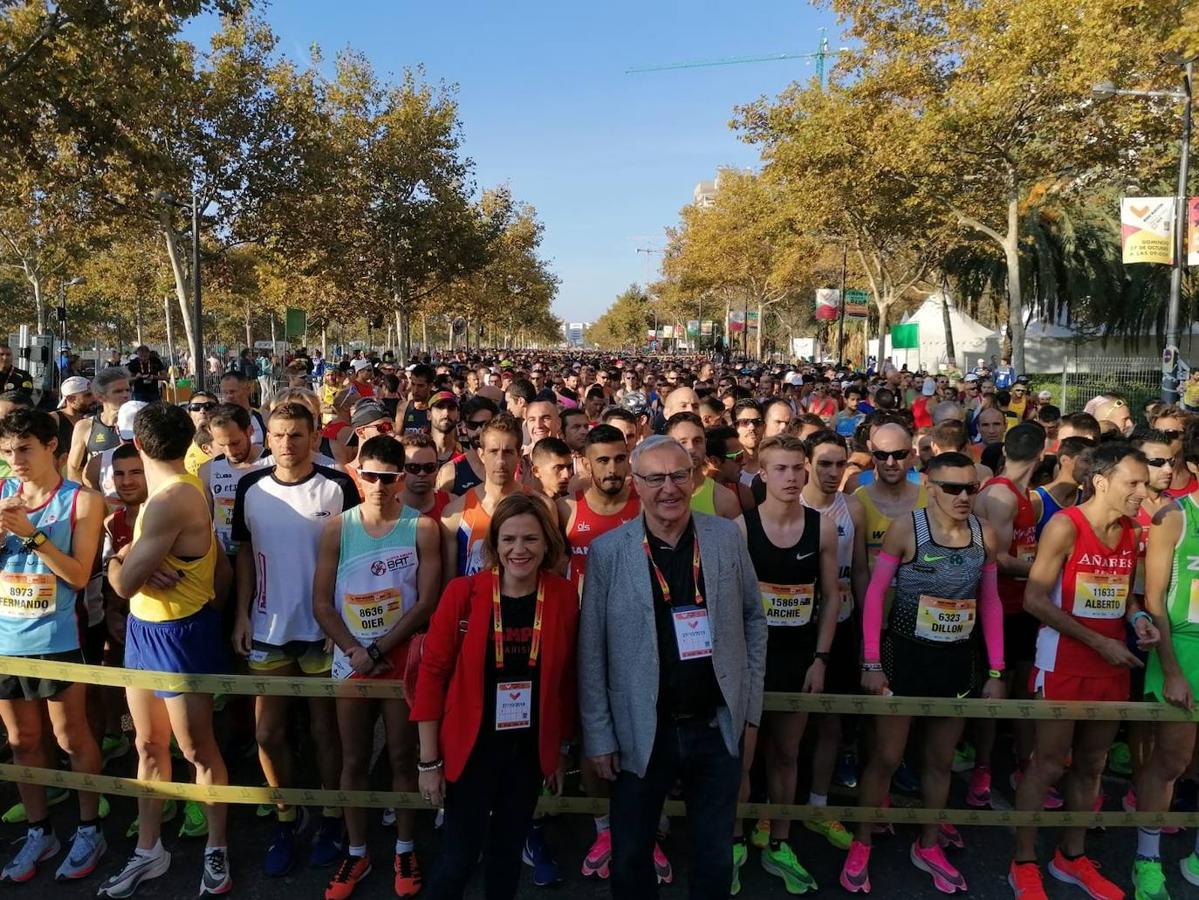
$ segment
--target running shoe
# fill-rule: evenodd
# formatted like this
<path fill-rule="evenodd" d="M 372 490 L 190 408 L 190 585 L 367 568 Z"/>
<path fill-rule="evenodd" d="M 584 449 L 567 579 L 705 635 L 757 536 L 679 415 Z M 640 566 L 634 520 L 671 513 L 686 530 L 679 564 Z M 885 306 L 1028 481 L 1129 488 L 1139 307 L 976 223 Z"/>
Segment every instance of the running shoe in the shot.
<path fill-rule="evenodd" d="M 355 857 L 348 854 L 343 855 L 324 894 L 325 900 L 344 900 L 351 896 L 358 883 L 372 871 L 369 856 Z"/>
<path fill-rule="evenodd" d="M 868 870 L 871 847 L 854 840 L 851 845 L 839 877 L 840 884 L 847 891 L 853 893 L 870 893 L 871 887 Z"/>
<path fill-rule="evenodd" d="M 107 850 L 106 840 L 99 828 L 78 828 L 74 834 L 69 852 L 57 870 L 55 878 L 60 881 L 81 879 L 91 874 L 95 869 L 100 859 Z"/>
<path fill-rule="evenodd" d="M 992 774 L 989 766 L 974 766 L 965 800 L 968 805 L 975 808 L 991 808 L 991 788 Z"/>
<path fill-rule="evenodd" d="M 297 857 L 297 836 L 306 829 L 308 822 L 308 813 L 306 808 L 300 807 L 294 820 L 287 822 L 278 822 L 267 851 L 264 863 L 264 872 L 271 877 L 281 877 L 289 873 L 295 864 Z"/>
<path fill-rule="evenodd" d="M 190 800 L 185 802 L 183 809 L 183 819 L 179 831 L 179 836 L 185 838 L 207 837 L 208 833 L 208 822 L 204 805 L 196 801 Z"/>
<path fill-rule="evenodd" d="M 533 869 L 533 881 L 536 886 L 544 887 L 561 883 L 563 879 L 560 868 L 544 839 L 544 827 L 535 825 L 530 827 L 522 853 L 522 861 Z"/>
<path fill-rule="evenodd" d="M 178 804 L 176 800 L 172 798 L 164 801 L 161 822 L 163 824 L 172 821 L 178 813 Z M 127 829 L 125 837 L 132 838 L 138 836 L 139 826 L 139 817 L 135 817 Z"/>
<path fill-rule="evenodd" d="M 162 848 L 157 854 L 147 855 L 135 851 L 121 871 L 104 882 L 98 890 L 98 895 L 118 900 L 132 896 L 142 882 L 163 876 L 169 869 L 171 861 L 171 854 Z"/>
<path fill-rule="evenodd" d="M 111 810 L 110 804 L 106 796 L 102 794 L 99 796 L 97 814 L 98 818 L 102 820 L 107 818 L 110 814 Z"/>
<path fill-rule="evenodd" d="M 415 852 L 410 851 L 402 853 L 396 853 L 394 861 L 394 891 L 397 897 L 413 897 L 421 892 L 423 885 L 423 876 Z"/>
<path fill-rule="evenodd" d="M 787 893 L 794 895 L 803 894 L 817 889 L 817 885 L 813 877 L 798 861 L 789 843 L 783 840 L 775 847 L 773 842 L 761 854 L 761 865 L 766 872 L 782 879 Z"/>
<path fill-rule="evenodd" d="M 1078 886 L 1088 893 L 1093 900 L 1124 900 L 1124 892 L 1115 884 L 1101 876 L 1096 863 L 1084 855 L 1072 860 L 1066 858 L 1058 848 L 1055 852 L 1054 857 L 1048 867 L 1049 874 L 1061 882 Z"/>
<path fill-rule="evenodd" d="M 737 896 L 741 890 L 740 871 L 743 865 L 747 862 L 748 856 L 748 847 L 743 837 L 739 839 L 734 839 L 732 857 L 732 865 L 733 871 L 730 892 L 730 896 Z"/>
<path fill-rule="evenodd" d="M 964 840 L 959 830 L 952 824 L 944 823 L 939 826 L 938 833 L 938 844 L 943 849 L 952 849 L 959 850 L 964 849 Z"/>
<path fill-rule="evenodd" d="M 28 881 L 34 877 L 38 863 L 49 859 L 58 853 L 61 846 L 54 832 L 41 827 L 29 828 L 24 838 L 18 840 L 19 848 L 13 857 L 0 872 L 0 881 L 9 881 L 20 883 Z"/>
<path fill-rule="evenodd" d="M 852 789 L 858 787 L 858 775 L 855 757 L 852 752 L 846 751 L 839 756 L 833 775 L 833 783 L 843 787 Z"/>
<path fill-rule="evenodd" d="M 1132 753 L 1129 745 L 1122 741 L 1117 741 L 1112 746 L 1107 757 L 1107 768 L 1114 776 L 1127 777 L 1132 774 Z"/>
<path fill-rule="evenodd" d="M 1050 786 L 1043 807 L 1046 811 L 1058 810 L 1062 809 L 1064 805 L 1064 801 L 1056 786 Z M 1013 791 L 1017 790 L 1019 785 L 1023 779 L 1024 775 L 1023 770 L 1017 770 L 1012 772 L 1009 778 L 1009 782 L 1010 786 Z"/>
<path fill-rule="evenodd" d="M 1179 863 L 1182 876 L 1189 883 L 1199 887 L 1199 853 L 1193 852 L 1190 855 L 1183 859 Z"/>
<path fill-rule="evenodd" d="M 748 841 L 755 849 L 763 850 L 769 846 L 770 841 L 771 823 L 769 819 L 758 819 Z"/>
<path fill-rule="evenodd" d="M 1138 856 L 1134 861 L 1132 876 L 1135 900 L 1170 900 L 1160 859 L 1150 859 Z"/>
<path fill-rule="evenodd" d="M 948 861 L 939 845 L 928 848 L 921 847 L 918 840 L 911 845 L 910 858 L 915 867 L 931 876 L 935 888 L 942 893 L 950 894 L 967 891 L 966 881 L 959 871 Z"/>
<path fill-rule="evenodd" d="M 805 820 L 803 824 L 805 828 L 823 837 L 836 849 L 844 851 L 849 849 L 853 839 L 851 834 L 839 820 Z"/>
<path fill-rule="evenodd" d="M 383 810 L 381 818 L 381 824 L 385 827 L 389 828 L 394 826 L 396 822 L 396 814 L 394 808 L 388 808 Z"/>
<path fill-rule="evenodd" d="M 892 781 L 895 789 L 903 793 L 913 794 L 921 792 L 921 782 L 918 773 L 903 760 L 900 764 L 893 777 Z"/>
<path fill-rule="evenodd" d="M 200 895 L 210 894 L 217 895 L 228 893 L 233 887 L 227 852 L 224 848 L 210 848 L 205 850 L 202 878 L 199 891 Z"/>
<path fill-rule="evenodd" d="M 673 872 L 671 864 L 662 849 L 659 843 L 655 841 L 653 853 L 653 862 L 658 884 L 670 884 L 673 880 Z"/>
<path fill-rule="evenodd" d="M 4 824 L 17 824 L 27 822 L 28 817 L 23 803 L 18 802 L 4 812 L 0 819 Z M 46 789 L 46 800 L 48 807 L 53 807 L 67 800 L 70 796 L 68 791 L 63 788 L 51 787 Z"/>
<path fill-rule="evenodd" d="M 952 767 L 952 772 L 957 773 L 968 771 L 976 767 L 976 749 L 971 743 L 964 741 L 956 747 Z"/>
<path fill-rule="evenodd" d="M 1096 813 L 1101 812 L 1106 802 L 1106 795 L 1101 789 L 1092 804 L 1092 812 Z M 1088 831 L 1106 832 L 1106 826 L 1101 824 L 1089 826 Z"/>
<path fill-rule="evenodd" d="M 1048 900 L 1043 884 L 1041 873 L 1039 867 L 1036 863 L 1017 863 L 1013 861 L 1009 867 L 1008 882 L 1013 892 L 1014 900 Z"/>
<path fill-rule="evenodd" d="M 313 840 L 309 860 L 309 865 L 315 867 L 327 867 L 336 863 L 345 851 L 344 833 L 344 822 L 342 817 L 322 816 Z"/>
<path fill-rule="evenodd" d="M 131 743 L 127 735 L 122 732 L 118 735 L 104 735 L 101 748 L 102 756 L 102 768 L 115 759 L 123 757 L 128 754 L 131 748 Z"/>
<path fill-rule="evenodd" d="M 582 862 L 581 873 L 585 877 L 597 877 L 601 879 L 608 879 L 612 852 L 611 843 L 611 837 L 609 829 L 604 829 L 598 832 L 595 840 Z"/>

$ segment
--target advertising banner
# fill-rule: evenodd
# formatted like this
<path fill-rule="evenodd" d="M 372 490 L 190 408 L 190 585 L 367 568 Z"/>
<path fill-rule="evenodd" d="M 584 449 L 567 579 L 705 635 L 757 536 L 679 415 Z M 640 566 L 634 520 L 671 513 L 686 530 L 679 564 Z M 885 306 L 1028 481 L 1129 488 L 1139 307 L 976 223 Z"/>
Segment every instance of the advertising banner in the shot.
<path fill-rule="evenodd" d="M 1173 264 L 1173 243 L 1174 199 L 1169 197 L 1128 197 L 1121 200 L 1121 227 L 1122 259 L 1124 264 L 1153 263 L 1169 265 Z"/>

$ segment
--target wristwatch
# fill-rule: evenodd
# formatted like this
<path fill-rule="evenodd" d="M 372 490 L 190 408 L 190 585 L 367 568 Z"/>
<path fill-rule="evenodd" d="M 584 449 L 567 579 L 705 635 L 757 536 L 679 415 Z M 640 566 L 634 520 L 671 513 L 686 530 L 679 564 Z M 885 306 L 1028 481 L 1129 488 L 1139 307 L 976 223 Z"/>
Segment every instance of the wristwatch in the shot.
<path fill-rule="evenodd" d="M 830 651 L 816 651 L 814 654 L 814 659 L 818 660 L 828 665 L 830 658 Z"/>
<path fill-rule="evenodd" d="M 37 551 L 48 541 L 48 537 L 42 530 L 37 530 L 22 542 L 23 549 L 27 552 Z"/>
<path fill-rule="evenodd" d="M 377 663 L 382 659 L 383 654 L 377 644 L 373 642 L 365 648 L 370 658 L 373 662 Z"/>

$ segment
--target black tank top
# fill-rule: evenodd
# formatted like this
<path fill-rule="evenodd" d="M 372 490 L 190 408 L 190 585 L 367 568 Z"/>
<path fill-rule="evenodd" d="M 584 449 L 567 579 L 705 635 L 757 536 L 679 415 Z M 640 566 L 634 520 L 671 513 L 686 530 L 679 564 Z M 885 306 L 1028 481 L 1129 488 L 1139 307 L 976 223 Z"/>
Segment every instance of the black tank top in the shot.
<path fill-rule="evenodd" d="M 777 643 L 783 643 L 782 649 L 794 645 L 793 637 L 804 643 L 814 638 L 818 616 L 818 586 L 820 570 L 820 515 L 817 511 L 804 507 L 804 530 L 798 543 L 791 547 L 781 548 L 772 543 L 763 528 L 759 509 L 755 508 L 744 513 L 749 551 L 759 583 L 762 601 L 769 628 L 768 654 L 775 651 Z"/>
<path fill-rule="evenodd" d="M 403 418 L 402 427 L 403 433 L 428 433 L 430 429 L 429 424 L 429 411 L 425 409 L 416 409 L 410 402 L 406 408 Z"/>
<path fill-rule="evenodd" d="M 476 475 L 468 459 L 465 456 L 454 463 L 454 481 L 449 492 L 457 497 L 463 494 L 483 481 Z"/>
<path fill-rule="evenodd" d="M 103 423 L 98 415 L 92 417 L 86 445 L 87 453 L 89 458 L 106 450 L 114 449 L 122 444 L 115 424 L 110 426 Z"/>

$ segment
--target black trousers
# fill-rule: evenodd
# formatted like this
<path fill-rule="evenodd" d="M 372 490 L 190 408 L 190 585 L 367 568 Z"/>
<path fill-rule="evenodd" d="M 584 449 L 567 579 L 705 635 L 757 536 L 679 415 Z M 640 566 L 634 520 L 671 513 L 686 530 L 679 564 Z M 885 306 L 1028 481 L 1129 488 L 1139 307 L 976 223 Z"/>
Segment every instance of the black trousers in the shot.
<path fill-rule="evenodd" d="M 689 897 L 693 900 L 727 900 L 732 878 L 732 833 L 741 777 L 740 758 L 729 754 L 716 722 L 695 720 L 659 725 L 645 778 L 626 771 L 620 772 L 611 792 L 610 824 L 612 841 L 611 886 L 615 900 L 652 900 L 659 895 L 652 854 L 663 801 L 676 779 L 682 782 L 687 811 L 687 831 L 689 842 Z"/>
<path fill-rule="evenodd" d="M 511 900 L 516 896 L 522 867 L 521 854 L 543 783 L 534 735 L 518 735 L 481 733 L 460 778 L 447 785 L 441 856 L 427 896 L 433 900 L 459 900 L 463 897 L 469 877 L 486 842 L 486 854 L 484 860 L 484 894 L 487 900 Z"/>

